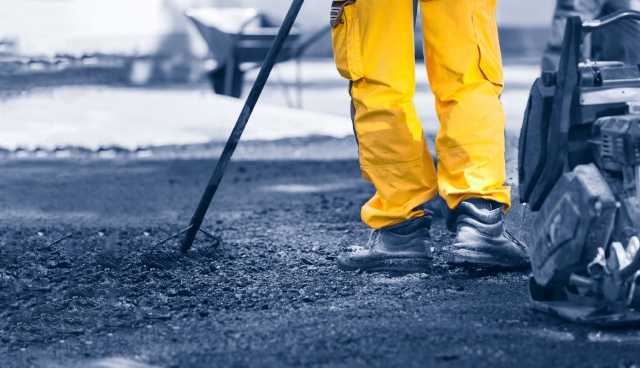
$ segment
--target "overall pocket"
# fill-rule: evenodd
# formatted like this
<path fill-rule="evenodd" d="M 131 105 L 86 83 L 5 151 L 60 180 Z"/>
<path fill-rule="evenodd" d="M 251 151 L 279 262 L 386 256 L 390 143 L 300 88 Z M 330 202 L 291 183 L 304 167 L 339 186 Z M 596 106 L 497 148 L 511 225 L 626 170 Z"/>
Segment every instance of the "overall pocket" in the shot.
<path fill-rule="evenodd" d="M 339 72 L 343 77 L 354 82 L 364 77 L 362 57 L 362 48 L 358 18 L 355 11 L 355 6 L 356 0 L 340 0 L 332 2 L 331 11 L 332 38 L 333 52 L 336 65 Z"/>
<path fill-rule="evenodd" d="M 495 14 L 495 0 L 481 1 L 482 5 L 478 7 L 474 13 L 473 18 L 473 24 L 480 55 L 480 68 L 487 79 L 495 85 L 504 86 L 504 79 L 499 39 Z"/>

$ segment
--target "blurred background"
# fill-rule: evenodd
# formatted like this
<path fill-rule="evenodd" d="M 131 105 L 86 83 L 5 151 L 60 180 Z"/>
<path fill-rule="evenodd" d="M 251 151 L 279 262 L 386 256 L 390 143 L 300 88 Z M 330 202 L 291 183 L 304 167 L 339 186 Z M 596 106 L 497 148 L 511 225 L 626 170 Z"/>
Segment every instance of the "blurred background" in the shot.
<path fill-rule="evenodd" d="M 2 129 L 1 154 L 26 157 L 54 155 L 62 156 L 87 150 L 105 152 L 109 155 L 175 152 L 175 147 L 193 146 L 193 151 L 205 156 L 217 153 L 217 142 L 224 141 L 242 104 L 237 98 L 245 96 L 256 74 L 256 69 L 290 3 L 286 0 L 66 0 L 3 0 L 0 6 L 0 123 Z M 332 64 L 330 38 L 327 27 L 330 2 L 313 0 L 305 3 L 294 38 L 274 72 L 245 137 L 246 141 L 268 141 L 298 138 L 332 138 L 340 140 L 352 134 L 345 81 L 341 80 Z M 499 11 L 500 34 L 506 70 L 507 88 L 503 97 L 511 131 L 518 130 L 530 83 L 538 73 L 538 65 L 549 30 L 554 1 L 501 0 Z M 438 128 L 418 43 L 418 90 L 416 101 L 427 136 Z M 337 156 L 355 157 L 352 141 L 334 147 Z M 253 35 L 250 43 L 243 43 L 242 34 Z"/>
<path fill-rule="evenodd" d="M 191 32 L 190 25 L 183 14 L 187 8 L 208 6 L 219 7 L 255 7 L 277 20 L 283 15 L 290 2 L 286 0 L 269 0 L 266 8 L 260 0 L 106 0 L 3 0 L 0 10 L 1 38 L 14 41 L 17 52 L 28 54 L 50 54 L 63 53 L 80 54 L 89 52 L 96 53 L 148 53 L 168 51 L 158 49 L 164 47 L 180 51 L 188 48 L 201 57 L 206 51 L 203 42 Z M 503 47 L 514 54 L 525 51 L 517 47 L 528 48 L 528 53 L 542 46 L 544 35 L 549 24 L 554 1 L 550 0 L 538 0 L 532 3 L 516 0 L 500 0 L 499 19 L 503 34 Z M 299 23 L 304 30 L 311 31 L 327 24 L 329 1 L 307 1 Z M 188 46 L 179 41 L 167 46 L 167 38 L 178 39 L 188 37 Z M 328 56 L 329 47 L 326 43 L 314 54 Z M 327 14 L 325 18 L 317 14 Z"/>

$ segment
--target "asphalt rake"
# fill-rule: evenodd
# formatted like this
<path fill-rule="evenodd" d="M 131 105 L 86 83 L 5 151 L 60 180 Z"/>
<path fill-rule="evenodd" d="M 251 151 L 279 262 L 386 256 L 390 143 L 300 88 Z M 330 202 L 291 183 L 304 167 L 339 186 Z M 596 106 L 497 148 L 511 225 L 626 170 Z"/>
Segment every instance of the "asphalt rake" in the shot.
<path fill-rule="evenodd" d="M 200 232 L 206 233 L 201 228 L 204 219 L 210 207 L 212 201 L 219 187 L 228 165 L 264 88 L 278 57 L 282 50 L 303 5 L 304 0 L 293 0 L 288 12 L 270 49 L 261 67 L 257 77 L 246 100 L 243 108 L 227 141 L 220 157 L 206 187 L 195 212 L 192 217 L 189 225 L 166 239 L 163 243 L 184 235 L 180 245 L 180 250 L 184 253 L 188 252 L 191 248 L 196 236 Z"/>

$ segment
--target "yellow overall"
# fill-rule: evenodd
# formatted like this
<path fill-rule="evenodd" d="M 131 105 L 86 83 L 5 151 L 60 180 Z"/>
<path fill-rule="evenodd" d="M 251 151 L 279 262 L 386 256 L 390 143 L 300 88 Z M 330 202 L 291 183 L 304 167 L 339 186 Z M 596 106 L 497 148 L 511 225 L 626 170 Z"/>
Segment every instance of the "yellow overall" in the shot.
<path fill-rule="evenodd" d="M 437 171 L 427 147 L 413 101 L 415 91 L 414 16 L 412 0 L 347 0 L 334 2 L 332 8 L 332 36 L 335 60 L 339 73 L 350 81 L 354 125 L 359 147 L 360 164 L 363 177 L 374 185 L 376 193 L 362 208 L 361 215 L 364 222 L 372 228 L 378 229 L 425 215 L 420 206 L 439 193 L 450 208 L 454 208 L 462 201 L 471 197 L 491 199 L 510 207 L 510 190 L 505 185 L 505 144 L 504 133 L 505 115 L 499 98 L 504 86 L 496 20 L 496 0 L 420 0 L 426 59 L 430 84 L 436 99 L 436 107 L 440 122 L 436 143 L 438 162 Z"/>

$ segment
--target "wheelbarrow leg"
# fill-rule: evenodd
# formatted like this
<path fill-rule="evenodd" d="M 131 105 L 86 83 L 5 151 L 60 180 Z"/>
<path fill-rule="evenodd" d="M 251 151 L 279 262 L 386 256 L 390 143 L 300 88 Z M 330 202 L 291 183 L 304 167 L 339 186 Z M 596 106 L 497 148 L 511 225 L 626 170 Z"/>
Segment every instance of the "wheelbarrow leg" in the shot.
<path fill-rule="evenodd" d="M 293 0 L 291 5 L 277 36 L 262 65 L 257 78 L 249 94 L 232 132 L 228 140 L 213 172 L 196 210 L 192 218 L 187 231 L 181 243 L 181 251 L 186 253 L 190 249 L 197 234 L 200 229 L 207 211 L 224 175 L 226 169 L 258 100 L 265 86 L 271 72 L 287 38 L 303 5 L 304 0 Z"/>
<path fill-rule="evenodd" d="M 296 106 L 299 110 L 303 108 L 303 97 L 302 74 L 302 56 L 297 56 L 295 61 L 296 77 L 295 75 L 296 81 L 295 80 L 296 87 L 296 91 L 297 97 Z"/>
<path fill-rule="evenodd" d="M 235 79 L 236 63 L 234 55 L 236 50 L 233 50 L 230 54 L 226 62 L 225 68 L 224 95 L 234 97 L 241 97 L 234 95 Z"/>

